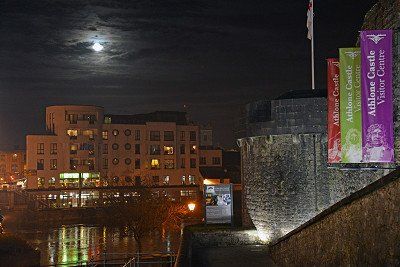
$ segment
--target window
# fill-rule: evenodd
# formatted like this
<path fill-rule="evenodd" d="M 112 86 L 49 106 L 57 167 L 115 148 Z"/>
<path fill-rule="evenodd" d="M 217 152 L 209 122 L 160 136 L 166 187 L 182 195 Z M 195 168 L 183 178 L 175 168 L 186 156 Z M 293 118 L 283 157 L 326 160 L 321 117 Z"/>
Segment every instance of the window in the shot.
<path fill-rule="evenodd" d="M 44 159 L 38 159 L 37 162 L 37 170 L 44 170 Z"/>
<path fill-rule="evenodd" d="M 191 145 L 190 148 L 190 154 L 196 154 L 196 152 L 197 146 L 195 145 Z"/>
<path fill-rule="evenodd" d="M 140 186 L 141 184 L 141 177 L 139 176 L 135 176 L 135 184 L 136 186 Z"/>
<path fill-rule="evenodd" d="M 185 154 L 185 144 L 181 144 L 180 147 L 180 154 Z"/>
<path fill-rule="evenodd" d="M 135 140 L 138 141 L 140 140 L 140 130 L 135 130 Z"/>
<path fill-rule="evenodd" d="M 125 149 L 128 150 L 132 149 L 131 148 L 131 144 L 130 143 L 126 143 L 125 145 Z"/>
<path fill-rule="evenodd" d="M 78 115 L 76 114 L 67 114 L 67 122 L 68 120 L 70 124 L 76 124 L 78 119 Z"/>
<path fill-rule="evenodd" d="M 113 182 L 115 183 L 119 183 L 119 179 L 120 180 L 118 176 L 114 176 L 116 177 L 113 177 Z"/>
<path fill-rule="evenodd" d="M 128 165 L 132 164 L 131 163 L 131 159 L 130 158 L 126 158 L 125 160 L 125 164 Z"/>
<path fill-rule="evenodd" d="M 37 182 L 38 180 L 38 188 L 43 188 L 45 185 L 45 179 L 42 177 L 38 177 L 37 180 L 38 178 Z"/>
<path fill-rule="evenodd" d="M 44 154 L 44 143 L 38 143 L 37 146 L 37 154 Z"/>
<path fill-rule="evenodd" d="M 50 170 L 57 170 L 57 159 L 50 159 Z"/>
<path fill-rule="evenodd" d="M 108 144 L 103 144 L 103 154 L 108 154 Z"/>
<path fill-rule="evenodd" d="M 196 159 L 195 158 L 191 158 L 190 161 L 190 168 L 196 168 Z"/>
<path fill-rule="evenodd" d="M 15 172 L 13 173 L 18 172 L 18 165 L 14 164 L 12 164 L 11 168 L 12 172 Z"/>
<path fill-rule="evenodd" d="M 172 131 L 164 131 L 164 141 L 174 141 L 174 132 Z"/>
<path fill-rule="evenodd" d="M 194 131 L 190 131 L 190 141 L 196 141 L 196 132 Z"/>
<path fill-rule="evenodd" d="M 182 185 L 184 185 L 186 181 L 186 177 L 184 175 L 181 177 L 181 181 Z"/>
<path fill-rule="evenodd" d="M 105 158 L 103 160 L 103 169 L 108 169 L 108 160 L 109 159 Z"/>
<path fill-rule="evenodd" d="M 126 129 L 124 132 L 125 136 L 130 136 L 131 134 L 131 130 L 130 129 Z"/>
<path fill-rule="evenodd" d="M 88 114 L 90 115 L 84 115 L 85 119 L 85 120 L 89 121 L 89 124 L 94 124 L 97 120 L 96 115 L 92 115 Z"/>
<path fill-rule="evenodd" d="M 116 150 L 120 147 L 119 146 L 117 143 L 113 143 L 112 145 L 112 149 L 115 150 Z"/>
<path fill-rule="evenodd" d="M 50 154 L 57 154 L 57 143 L 51 143 L 50 146 Z"/>
<path fill-rule="evenodd" d="M 108 131 L 103 131 L 102 134 L 102 139 L 104 140 L 108 140 Z"/>
<path fill-rule="evenodd" d="M 67 131 L 67 135 L 71 138 L 69 139 L 73 140 L 77 139 L 78 134 L 78 130 L 70 129 L 68 130 Z"/>
<path fill-rule="evenodd" d="M 195 183 L 195 176 L 191 175 L 189 175 L 189 183 L 192 185 L 196 184 Z"/>
<path fill-rule="evenodd" d="M 202 165 L 206 165 L 206 157 L 200 157 L 200 161 L 199 164 Z"/>
<path fill-rule="evenodd" d="M 79 160 L 71 158 L 70 161 L 70 170 L 75 170 L 77 169 L 78 161 Z"/>
<path fill-rule="evenodd" d="M 164 180 L 163 181 L 164 185 L 169 185 L 170 177 L 171 176 L 164 176 Z"/>
<path fill-rule="evenodd" d="M 117 129 L 114 129 L 112 132 L 112 133 L 114 136 L 118 136 L 119 132 Z"/>
<path fill-rule="evenodd" d="M 185 141 L 185 133 L 186 132 L 182 131 L 180 133 L 180 139 L 181 141 Z"/>
<path fill-rule="evenodd" d="M 158 131 L 150 131 L 150 141 L 160 141 L 160 132 Z"/>
<path fill-rule="evenodd" d="M 135 154 L 140 154 L 140 144 L 135 144 Z"/>
<path fill-rule="evenodd" d="M 154 185 L 158 185 L 159 183 L 159 176 L 153 176 L 152 179 L 152 181 Z"/>
<path fill-rule="evenodd" d="M 115 158 L 112 160 L 112 162 L 115 166 L 116 165 L 119 163 L 119 159 Z"/>
<path fill-rule="evenodd" d="M 77 154 L 78 146 L 77 144 L 71 144 L 70 147 L 70 154 Z"/>
<path fill-rule="evenodd" d="M 182 158 L 181 161 L 181 168 L 185 168 L 185 158 Z"/>
<path fill-rule="evenodd" d="M 53 186 L 54 188 L 55 184 L 55 177 L 51 177 L 48 182 L 50 188 L 50 186 Z"/>
<path fill-rule="evenodd" d="M 203 136 L 203 141 L 207 141 L 207 135 L 205 133 Z"/>
<path fill-rule="evenodd" d="M 174 154 L 174 150 L 173 146 L 164 146 L 164 155 L 172 155 Z"/>
<path fill-rule="evenodd" d="M 167 169 L 174 169 L 174 160 L 172 159 L 165 159 L 164 162 L 164 168 Z"/>
<path fill-rule="evenodd" d="M 150 145 L 150 155 L 160 155 L 160 145 Z"/>
<path fill-rule="evenodd" d="M 140 159 L 135 159 L 135 169 L 140 169 L 140 164 L 141 166 L 140 162 L 141 163 Z"/>
<path fill-rule="evenodd" d="M 181 193 L 181 197 L 192 197 L 190 198 L 196 197 L 196 191 L 192 190 L 181 190 L 180 193 Z"/>
<path fill-rule="evenodd" d="M 94 131 L 92 130 L 84 130 L 82 133 L 83 135 L 89 137 L 90 140 L 94 140 Z"/>
<path fill-rule="evenodd" d="M 127 183 L 131 183 L 132 182 L 132 178 L 128 176 L 125 177 L 125 182 Z"/>
<path fill-rule="evenodd" d="M 221 160 L 220 157 L 213 157 L 212 160 L 213 165 L 220 165 L 221 164 Z"/>
<path fill-rule="evenodd" d="M 151 169 L 160 169 L 160 164 L 158 159 L 152 159 L 151 162 Z"/>
<path fill-rule="evenodd" d="M 105 118 L 104 116 L 104 123 L 107 124 L 111 124 L 112 120 L 111 121 L 111 117 L 106 116 Z"/>

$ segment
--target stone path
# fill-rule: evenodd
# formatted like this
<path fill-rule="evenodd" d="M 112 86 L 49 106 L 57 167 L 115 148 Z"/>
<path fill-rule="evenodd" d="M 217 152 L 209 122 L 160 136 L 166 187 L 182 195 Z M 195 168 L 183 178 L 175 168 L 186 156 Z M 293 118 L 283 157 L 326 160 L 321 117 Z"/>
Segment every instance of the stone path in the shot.
<path fill-rule="evenodd" d="M 196 255 L 196 260 L 193 266 L 198 267 L 223 267 L 227 266 L 232 267 L 243 267 L 247 266 L 256 267 L 276 266 L 268 254 L 268 246 L 255 245 L 253 246 L 231 247 L 225 247 L 209 248 L 194 252 Z"/>

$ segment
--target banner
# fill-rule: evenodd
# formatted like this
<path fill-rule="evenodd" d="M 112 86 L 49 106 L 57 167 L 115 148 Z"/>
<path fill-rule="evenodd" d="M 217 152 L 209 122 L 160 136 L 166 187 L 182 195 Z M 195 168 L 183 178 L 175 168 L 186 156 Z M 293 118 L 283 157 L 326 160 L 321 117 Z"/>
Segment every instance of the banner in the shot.
<path fill-rule="evenodd" d="M 362 115 L 363 117 L 362 130 L 363 162 L 394 162 L 394 142 L 393 119 L 392 86 L 392 30 L 371 30 L 371 31 L 361 31 L 361 53 L 362 71 L 361 75 L 362 79 Z"/>
<path fill-rule="evenodd" d="M 362 126 L 361 117 L 361 84 L 360 77 L 361 73 L 360 58 L 360 48 L 339 48 L 340 66 L 340 114 L 342 157 L 342 163 L 360 163 L 362 160 L 362 135 L 361 130 Z"/>
<path fill-rule="evenodd" d="M 340 103 L 339 70 L 339 59 L 335 58 L 328 58 L 327 61 L 327 90 L 328 112 L 328 163 L 337 163 L 341 162 L 341 157 L 340 122 Z"/>

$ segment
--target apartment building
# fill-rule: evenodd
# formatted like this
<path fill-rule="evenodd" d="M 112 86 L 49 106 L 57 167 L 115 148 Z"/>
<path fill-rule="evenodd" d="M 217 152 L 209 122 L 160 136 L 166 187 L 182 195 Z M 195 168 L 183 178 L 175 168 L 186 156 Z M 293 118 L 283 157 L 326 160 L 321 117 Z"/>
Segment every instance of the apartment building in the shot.
<path fill-rule="evenodd" d="M 14 182 L 21 178 L 23 178 L 26 160 L 26 155 L 25 150 L 12 150 L 10 151 L 0 151 L 0 184 Z"/>
<path fill-rule="evenodd" d="M 46 108 L 46 134 L 40 135 L 28 135 L 26 139 L 27 147 L 27 169 L 30 174 L 28 178 L 27 188 L 31 189 L 42 188 L 79 188 L 105 186 L 153 185 L 151 186 L 202 184 L 199 168 L 199 126 L 189 123 L 184 112 L 155 112 L 146 114 L 128 115 L 104 115 L 104 108 L 95 106 L 70 106 L 52 106 Z"/>

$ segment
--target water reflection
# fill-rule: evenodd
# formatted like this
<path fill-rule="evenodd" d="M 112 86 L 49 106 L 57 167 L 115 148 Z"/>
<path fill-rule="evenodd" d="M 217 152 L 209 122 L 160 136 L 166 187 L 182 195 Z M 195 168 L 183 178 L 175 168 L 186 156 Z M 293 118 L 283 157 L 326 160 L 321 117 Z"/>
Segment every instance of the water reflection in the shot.
<path fill-rule="evenodd" d="M 24 230 L 18 230 L 15 233 L 27 240 L 35 247 L 41 251 L 41 265 L 75 265 L 82 262 L 95 261 L 101 260 L 105 252 L 108 259 L 113 257 L 114 253 L 129 254 L 136 252 L 136 244 L 133 237 L 125 234 L 124 230 L 119 228 L 101 226 L 79 225 L 73 225 L 69 226 L 63 226 L 59 228 Z M 143 251 L 147 252 L 158 251 L 169 251 L 176 252 L 179 245 L 179 232 L 171 232 L 163 230 L 161 233 L 155 233 L 148 237 L 143 243 Z"/>

